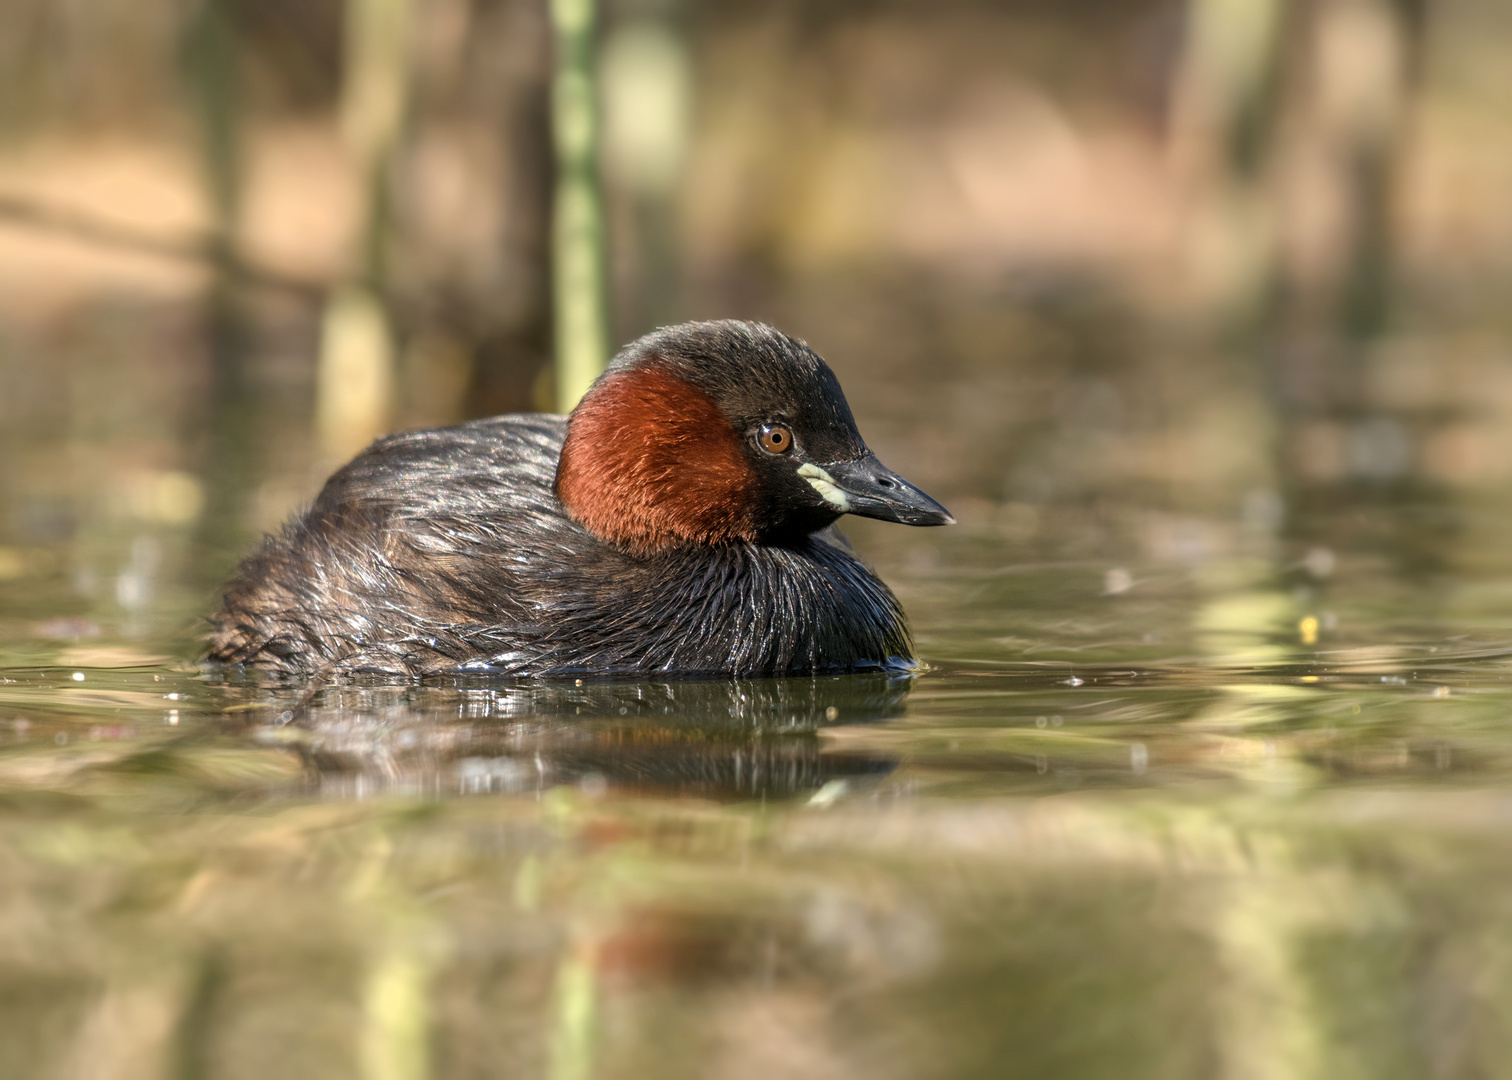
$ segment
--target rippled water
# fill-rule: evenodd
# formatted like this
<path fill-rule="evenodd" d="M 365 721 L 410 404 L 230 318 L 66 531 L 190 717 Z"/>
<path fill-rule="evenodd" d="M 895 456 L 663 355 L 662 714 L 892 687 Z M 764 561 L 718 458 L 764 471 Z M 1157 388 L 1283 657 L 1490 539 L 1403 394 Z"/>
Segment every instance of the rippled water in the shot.
<path fill-rule="evenodd" d="M 1076 547 L 1089 524 L 1071 515 L 1024 543 L 978 506 L 958 530 L 853 529 L 910 609 L 929 669 L 918 677 L 538 685 L 445 680 L 421 686 L 276 687 L 201 672 L 193 664 L 198 593 L 186 585 L 124 615 L 120 594 L 86 604 L 63 568 L 42 566 L 5 582 L 0 659 L 0 1075 L 246 1077 L 1107 1077 L 1495 1076 L 1512 1056 L 1512 692 L 1512 569 L 1494 541 L 1502 516 L 1465 509 L 1457 547 L 1437 570 L 1356 549 L 1288 544 L 1220 521 L 1179 524 L 1201 540 L 1188 557 L 1112 559 L 1117 539 Z M 1401 506 L 1319 517 L 1314 533 L 1398 520 Z"/>

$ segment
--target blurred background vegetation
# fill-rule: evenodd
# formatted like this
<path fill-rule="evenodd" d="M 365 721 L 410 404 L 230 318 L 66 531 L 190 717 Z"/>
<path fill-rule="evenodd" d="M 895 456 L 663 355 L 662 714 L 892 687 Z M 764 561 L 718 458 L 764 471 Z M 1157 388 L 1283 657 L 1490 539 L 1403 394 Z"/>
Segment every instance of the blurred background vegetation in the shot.
<path fill-rule="evenodd" d="M 1504 299 L 1512 277 L 1512 13 L 1500 0 L 947 0 L 936 2 L 605 0 L 582 46 L 557 38 L 546 0 L 188 0 L 163 4 L 10 0 L 0 8 L 0 433 L 1 574 L 44 568 L 59 542 L 140 530 L 150 563 L 186 536 L 223 572 L 232 551 L 308 497 L 328 469 L 381 431 L 569 402 L 581 377 L 553 375 L 553 294 L 609 284 L 609 328 L 578 348 L 591 356 L 668 321 L 731 316 L 767 319 L 808 340 L 833 362 L 879 454 L 954 506 L 967 528 L 1028 545 L 1059 515 L 1075 515 L 1089 544 L 1177 560 L 1221 550 L 1247 529 L 1283 530 L 1301 547 L 1382 544 L 1409 573 L 1453 563 L 1469 506 L 1501 489 L 1512 466 L 1512 329 Z M 607 262 L 551 271 L 553 188 L 559 178 L 602 182 Z M 1406 508 L 1368 535 L 1308 536 L 1308 509 L 1344 500 Z M 573 129 L 553 58 L 573 50 L 598 87 Z M 78 576 L 120 577 L 81 556 Z"/>

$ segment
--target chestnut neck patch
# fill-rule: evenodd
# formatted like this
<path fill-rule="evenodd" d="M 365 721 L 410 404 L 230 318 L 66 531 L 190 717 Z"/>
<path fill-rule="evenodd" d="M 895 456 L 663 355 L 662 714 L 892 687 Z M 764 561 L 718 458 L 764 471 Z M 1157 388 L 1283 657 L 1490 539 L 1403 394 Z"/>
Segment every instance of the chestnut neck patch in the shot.
<path fill-rule="evenodd" d="M 682 544 L 714 544 L 736 540 L 754 541 L 759 536 L 760 480 L 748 462 L 741 437 L 710 396 L 653 361 L 603 379 L 577 407 L 570 418 L 556 478 L 556 493 L 572 517 L 600 538 L 642 553 Z"/>

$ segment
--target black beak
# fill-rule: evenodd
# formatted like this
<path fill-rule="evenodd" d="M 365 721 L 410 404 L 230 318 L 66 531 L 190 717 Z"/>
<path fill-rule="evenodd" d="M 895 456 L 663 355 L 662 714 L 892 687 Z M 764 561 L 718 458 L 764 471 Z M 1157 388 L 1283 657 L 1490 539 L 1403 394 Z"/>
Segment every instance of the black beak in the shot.
<path fill-rule="evenodd" d="M 824 498 L 838 508 L 842 499 L 846 505 L 844 512 L 880 520 L 919 526 L 951 525 L 956 521 L 942 505 L 886 467 L 872 453 L 858 460 L 823 465 L 823 476 L 811 478 L 809 482 L 817 488 L 827 481 L 838 491 Z M 800 474 L 814 466 L 804 466 Z"/>

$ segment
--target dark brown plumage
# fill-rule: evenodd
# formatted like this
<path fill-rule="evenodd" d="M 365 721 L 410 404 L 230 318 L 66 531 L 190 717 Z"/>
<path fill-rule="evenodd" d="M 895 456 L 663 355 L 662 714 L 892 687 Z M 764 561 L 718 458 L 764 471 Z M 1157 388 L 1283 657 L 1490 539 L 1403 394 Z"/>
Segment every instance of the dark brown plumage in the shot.
<path fill-rule="evenodd" d="M 241 564 L 213 618 L 208 659 L 286 674 L 373 671 L 409 676 L 458 669 L 536 676 L 599 674 L 781 674 L 868 669 L 912 663 L 912 643 L 893 594 L 826 529 L 845 511 L 918 525 L 949 523 L 945 509 L 882 466 L 864 446 L 834 375 L 808 347 L 764 325 L 729 321 L 671 326 L 624 349 L 569 419 L 540 415 L 509 416 L 383 438 L 330 478 L 314 504 Z"/>

